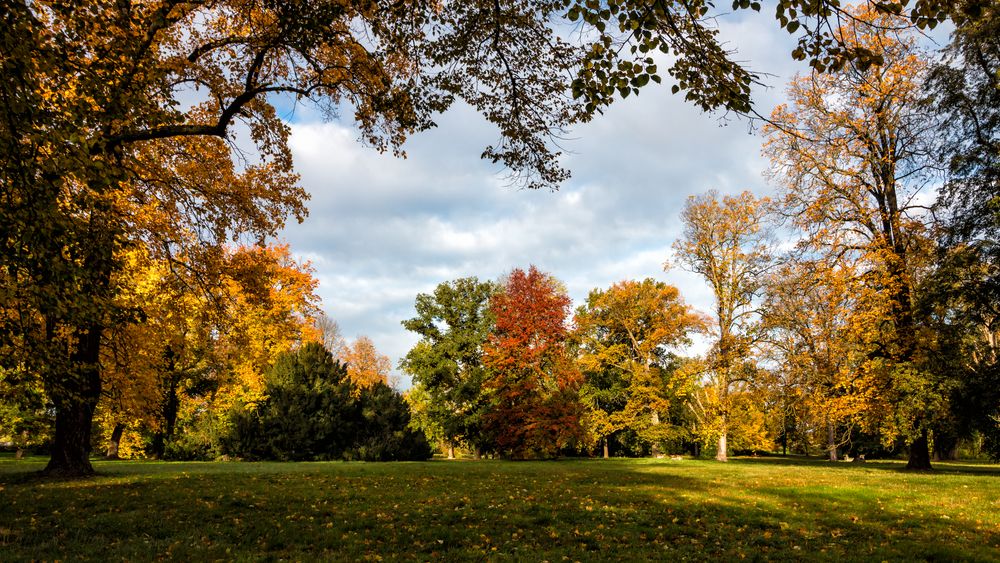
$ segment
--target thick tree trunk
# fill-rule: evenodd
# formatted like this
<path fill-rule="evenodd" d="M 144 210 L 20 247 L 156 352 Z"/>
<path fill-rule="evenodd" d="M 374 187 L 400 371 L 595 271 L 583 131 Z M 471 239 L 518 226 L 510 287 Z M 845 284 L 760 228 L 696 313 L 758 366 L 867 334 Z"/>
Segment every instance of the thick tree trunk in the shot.
<path fill-rule="evenodd" d="M 94 471 L 89 459 L 91 448 L 91 432 L 94 412 L 101 394 L 101 383 L 99 367 L 99 353 L 102 328 L 97 325 L 79 333 L 77 347 L 71 358 L 71 364 L 77 372 L 68 374 L 53 383 L 60 390 L 52 396 L 56 409 L 55 432 L 49 463 L 42 472 L 47 475 L 71 477 L 92 475 Z"/>
<path fill-rule="evenodd" d="M 447 450 L 447 459 L 455 459 L 455 453 L 454 444 L 450 442 L 449 442 Z"/>
<path fill-rule="evenodd" d="M 930 457 L 927 432 L 923 431 L 921 435 L 910 444 L 909 453 L 909 457 L 907 465 L 907 469 L 916 470 L 927 470 L 932 469 Z"/>
<path fill-rule="evenodd" d="M 609 456 L 609 450 L 608 441 L 606 437 L 603 440 L 603 458 L 608 460 Z"/>
<path fill-rule="evenodd" d="M 838 455 L 835 434 L 835 429 L 833 423 L 827 422 L 827 447 L 829 455 L 829 461 L 834 462 L 838 461 Z"/>
<path fill-rule="evenodd" d="M 724 462 L 728 461 L 727 452 L 727 434 L 724 430 L 720 435 L 718 441 L 718 448 L 715 460 L 719 461 Z"/>
<path fill-rule="evenodd" d="M 125 427 L 123 423 L 117 423 L 114 428 L 109 442 L 109 446 L 106 455 L 107 459 L 119 459 L 119 449 L 120 443 Z"/>
<path fill-rule="evenodd" d="M 954 434 L 935 432 L 933 438 L 934 445 L 933 448 L 933 461 L 954 461 L 958 459 L 958 446 L 959 440 Z"/>

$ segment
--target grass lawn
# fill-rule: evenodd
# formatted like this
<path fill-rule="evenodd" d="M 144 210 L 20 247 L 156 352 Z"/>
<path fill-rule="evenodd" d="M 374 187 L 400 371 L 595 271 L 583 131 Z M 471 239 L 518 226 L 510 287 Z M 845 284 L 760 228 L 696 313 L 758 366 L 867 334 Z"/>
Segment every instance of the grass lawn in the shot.
<path fill-rule="evenodd" d="M 547 462 L 307 463 L 208 463 L 98 462 L 98 478 L 48 482 L 31 477 L 45 460 L 18 461 L 0 456 L 0 560 L 396 560 L 711 560 L 758 559 L 1000 561 L 1000 466 L 942 463 L 931 473 L 906 473 L 899 463 L 838 464 L 782 458 L 736 459 L 727 464 L 690 460 L 580 460 Z"/>

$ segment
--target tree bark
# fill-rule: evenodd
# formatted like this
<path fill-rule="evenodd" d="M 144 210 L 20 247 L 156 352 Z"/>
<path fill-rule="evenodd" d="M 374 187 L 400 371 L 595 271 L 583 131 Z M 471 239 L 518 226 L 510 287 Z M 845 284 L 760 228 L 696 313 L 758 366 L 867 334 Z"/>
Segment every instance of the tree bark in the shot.
<path fill-rule="evenodd" d="M 718 450 L 715 458 L 717 461 L 726 462 L 728 461 L 727 452 L 727 434 L 724 430 L 719 436 L 718 445 Z"/>
<path fill-rule="evenodd" d="M 651 450 L 652 456 L 657 458 L 662 456 L 658 441 L 654 441 L 652 445 Z M 658 426 L 660 422 L 658 414 L 654 409 L 651 414 L 651 424 L 654 426 Z"/>
<path fill-rule="evenodd" d="M 609 449 L 607 437 L 606 436 L 603 440 L 603 458 L 608 460 L 609 456 Z"/>
<path fill-rule="evenodd" d="M 838 461 L 838 455 L 835 434 L 835 429 L 833 424 L 827 421 L 827 446 L 829 454 L 829 461 L 834 462 Z"/>
<path fill-rule="evenodd" d="M 124 424 L 119 422 L 115 425 L 109 442 L 109 446 L 106 455 L 107 459 L 119 459 L 119 450 L 120 442 L 125 427 Z"/>
<path fill-rule="evenodd" d="M 77 346 L 71 358 L 71 365 L 76 366 L 76 373 L 67 374 L 53 383 L 61 392 L 51 394 L 56 407 L 55 433 L 49 463 L 43 471 L 45 475 L 72 477 L 93 475 L 94 471 L 89 459 L 91 451 L 91 434 L 94 411 L 101 395 L 101 381 L 99 367 L 99 355 L 102 327 L 94 325 L 79 333 Z"/>
<path fill-rule="evenodd" d="M 455 459 L 455 455 L 454 444 L 450 442 L 448 443 L 447 454 L 447 459 Z"/>
<path fill-rule="evenodd" d="M 906 468 L 913 470 L 928 470 L 932 469 L 929 450 L 927 431 L 925 429 L 919 437 L 914 440 L 910 445 L 908 462 Z"/>

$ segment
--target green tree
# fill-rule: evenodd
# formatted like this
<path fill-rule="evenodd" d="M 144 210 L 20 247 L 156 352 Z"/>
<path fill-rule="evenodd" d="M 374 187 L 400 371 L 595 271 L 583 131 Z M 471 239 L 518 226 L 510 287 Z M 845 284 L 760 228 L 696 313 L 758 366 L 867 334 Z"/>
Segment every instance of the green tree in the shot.
<path fill-rule="evenodd" d="M 944 60 L 930 69 L 927 85 L 940 118 L 941 153 L 949 174 L 937 202 L 944 218 L 942 243 L 946 250 L 939 261 L 938 270 L 925 285 L 927 295 L 920 304 L 926 317 L 951 341 L 944 347 L 952 361 L 948 368 L 961 370 L 961 376 L 952 398 L 952 416 L 959 437 L 973 431 L 982 432 L 992 456 L 1000 460 L 1000 359 L 1000 246 L 996 234 L 1000 229 L 1000 11 L 995 4 L 986 5 L 979 19 L 963 18 L 964 12 L 973 2 L 957 2 L 952 15 L 957 25 Z M 938 431 L 935 435 L 935 449 L 941 441 Z"/>
<path fill-rule="evenodd" d="M 232 431 L 225 441 L 225 450 L 229 454 L 250 459 L 305 460 L 357 459 L 375 461 L 428 459 L 431 453 L 423 434 L 409 428 L 410 412 L 402 396 L 381 381 L 358 387 L 349 378 L 346 366 L 335 359 L 320 343 L 308 343 L 297 350 L 283 354 L 268 372 L 264 398 L 255 403 L 236 404 L 231 419 Z"/>
<path fill-rule="evenodd" d="M 481 418 L 487 403 L 482 387 L 486 372 L 483 362 L 483 347 L 493 326 L 493 318 L 489 308 L 489 299 L 497 290 L 497 285 L 470 277 L 439 284 L 432 294 L 418 294 L 415 303 L 416 317 L 401 322 L 405 328 L 419 335 L 421 339 L 400 362 L 400 368 L 412 376 L 416 388 L 427 396 L 425 415 L 428 422 L 440 430 L 449 448 L 449 457 L 454 457 L 455 442 L 464 442 L 475 447 L 479 447 Z"/>

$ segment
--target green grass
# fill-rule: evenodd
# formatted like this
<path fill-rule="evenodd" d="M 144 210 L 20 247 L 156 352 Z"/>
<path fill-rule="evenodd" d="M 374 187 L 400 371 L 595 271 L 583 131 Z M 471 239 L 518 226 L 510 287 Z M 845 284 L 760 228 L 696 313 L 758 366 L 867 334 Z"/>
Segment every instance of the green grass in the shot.
<path fill-rule="evenodd" d="M 727 464 L 690 460 L 594 460 L 545 462 L 309 463 L 206 463 L 98 462 L 98 478 L 49 482 L 32 477 L 44 460 L 16 461 L 0 456 L 0 560 L 434 560 L 754 560 L 1000 560 L 1000 467 L 940 462 L 933 473 L 906 473 L 898 463 L 837 464 L 782 458 L 738 459 Z"/>

